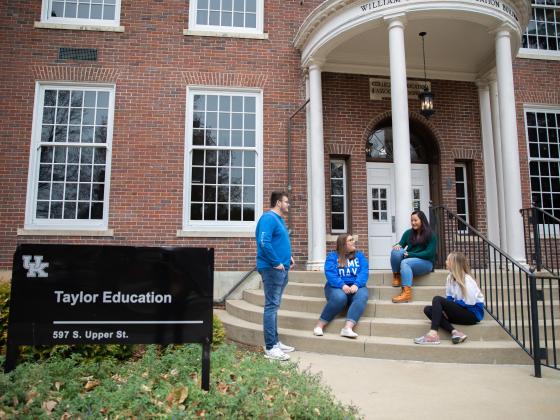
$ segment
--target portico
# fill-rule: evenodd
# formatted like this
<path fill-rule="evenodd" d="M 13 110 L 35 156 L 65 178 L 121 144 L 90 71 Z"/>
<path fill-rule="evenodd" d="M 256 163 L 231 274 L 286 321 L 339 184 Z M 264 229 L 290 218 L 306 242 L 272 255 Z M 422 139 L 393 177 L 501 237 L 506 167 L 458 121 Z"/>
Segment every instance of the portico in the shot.
<path fill-rule="evenodd" d="M 480 147 L 484 163 L 484 191 L 486 195 L 486 225 L 490 240 L 497 243 L 517 260 L 524 260 L 523 235 L 521 217 L 518 211 L 521 207 L 521 186 L 512 66 L 512 60 L 520 46 L 521 35 L 528 19 L 529 3 L 524 1 L 463 0 L 449 1 L 431 1 L 379 0 L 367 2 L 327 0 L 314 10 L 299 29 L 294 41 L 295 45 L 301 52 L 301 64 L 307 70 L 310 107 L 308 115 L 308 187 L 309 191 L 308 211 L 310 215 L 308 269 L 321 269 L 326 254 L 327 234 L 325 190 L 325 135 L 323 118 L 325 93 L 322 84 L 324 73 L 336 73 L 385 77 L 390 83 L 390 109 L 392 132 L 392 154 L 394 191 L 393 232 L 397 239 L 409 226 L 409 216 L 412 209 L 413 193 L 410 128 L 409 121 L 416 102 L 411 98 L 407 83 L 411 79 L 423 79 L 421 45 L 418 32 L 429 32 L 426 41 L 427 71 L 429 80 L 477 83 Z M 435 126 L 458 124 L 455 120 L 439 120 Z M 450 183 L 443 177 L 436 176 L 438 184 Z M 353 171 L 359 166 L 353 163 Z"/>

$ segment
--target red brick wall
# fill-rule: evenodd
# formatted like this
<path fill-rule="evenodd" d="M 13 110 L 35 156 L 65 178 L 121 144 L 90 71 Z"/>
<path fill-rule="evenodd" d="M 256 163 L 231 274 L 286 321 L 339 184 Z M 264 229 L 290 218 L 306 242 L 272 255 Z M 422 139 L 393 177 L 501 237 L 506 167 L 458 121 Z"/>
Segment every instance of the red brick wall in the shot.
<path fill-rule="evenodd" d="M 216 248 L 216 270 L 244 270 L 254 266 L 254 241 L 250 238 L 176 238 L 176 231 L 182 227 L 183 165 L 185 121 L 186 85 L 190 82 L 262 88 L 263 92 L 264 124 L 264 208 L 268 208 L 268 198 L 272 190 L 287 188 L 287 118 L 306 100 L 299 54 L 292 46 L 292 41 L 304 18 L 321 1 L 307 1 L 302 5 L 295 1 L 267 0 L 264 27 L 269 36 L 268 40 L 184 36 L 182 32 L 188 25 L 188 1 L 176 0 L 161 2 L 140 0 L 122 3 L 121 25 L 125 27 L 125 33 L 38 29 L 33 27 L 34 22 L 40 20 L 41 0 L 3 1 L 0 5 L 0 104 L 0 268 L 9 268 L 16 245 L 24 242 L 210 246 Z M 62 80 L 107 81 L 116 83 L 109 225 L 115 232 L 115 238 L 17 237 L 17 228 L 23 228 L 35 85 L 36 80 Z M 294 120 L 293 147 L 294 183 L 292 201 L 295 258 L 302 265 L 307 257 L 305 120 L 300 116 Z M 57 47 L 98 48 L 98 62 L 92 63 L 57 62 Z"/>
<path fill-rule="evenodd" d="M 530 207 L 531 201 L 528 159 L 528 146 L 525 126 L 524 105 L 549 106 L 553 107 L 557 110 L 560 109 L 560 61 L 521 59 L 514 60 L 514 82 L 516 90 L 516 109 L 518 134 L 523 207 Z"/>
<path fill-rule="evenodd" d="M 182 36 L 188 21 L 188 0 L 122 2 L 121 18 L 125 33 L 37 29 L 32 24 L 40 20 L 41 2 L 37 0 L 0 1 L 0 227 L 0 268 L 10 268 L 15 245 L 26 242 L 59 243 L 210 246 L 216 248 L 216 270 L 245 270 L 254 265 L 254 241 L 250 238 L 177 238 L 176 231 L 182 227 L 183 165 L 186 89 L 189 83 L 262 88 L 263 92 L 264 122 L 264 184 L 263 207 L 267 208 L 270 191 L 287 187 L 287 128 L 289 116 L 306 100 L 299 53 L 292 46 L 293 38 L 305 18 L 323 0 L 306 0 L 302 6 L 299 1 L 266 0 L 264 28 L 269 40 Z M 102 81 L 116 84 L 109 225 L 115 232 L 115 238 L 73 237 L 17 237 L 17 229 L 23 227 L 26 196 L 35 85 L 38 80 Z M 367 76 L 326 73 L 323 78 L 325 105 L 325 168 L 328 181 L 328 150 L 334 151 L 341 141 L 350 146 L 352 187 L 352 231 L 367 237 L 365 190 L 366 177 L 364 143 L 372 122 L 390 109 L 390 100 L 369 101 Z M 446 180 L 454 178 L 453 163 L 455 158 L 472 157 L 476 176 L 479 227 L 484 230 L 484 197 L 477 90 L 473 83 L 433 81 L 437 112 L 430 121 L 430 126 L 439 143 L 443 202 L 454 209 L 454 189 L 445 190 Z M 515 69 L 524 194 L 528 189 L 524 132 L 521 109 L 523 102 L 559 104 L 559 62 L 517 60 Z M 301 270 L 307 259 L 307 208 L 305 111 L 294 118 L 292 138 L 292 227 L 295 258 Z M 99 59 L 96 63 L 57 62 L 57 47 L 98 48 Z M 417 100 L 409 102 L 410 111 L 418 109 Z"/>
<path fill-rule="evenodd" d="M 441 171 L 438 183 L 442 187 L 442 203 L 455 211 L 454 164 L 456 160 L 472 160 L 475 183 L 476 211 L 477 228 L 486 230 L 485 211 L 484 176 L 480 130 L 480 119 L 477 88 L 474 83 L 433 80 L 432 85 L 436 113 L 428 120 L 418 114 L 419 102 L 416 98 L 409 100 L 409 113 L 415 114 L 411 117 L 426 125 L 433 135 L 440 152 L 440 163 Z M 352 232 L 367 239 L 368 227 L 366 193 L 367 180 L 365 147 L 368 136 L 383 116 L 390 116 L 391 107 L 390 98 L 377 101 L 370 100 L 369 91 L 369 76 L 344 74 L 324 73 L 323 78 L 324 128 L 325 144 L 327 150 L 341 143 L 352 146 L 350 155 L 351 167 L 350 179 L 352 199 Z M 327 190 L 327 213 L 330 214 L 330 196 Z M 325 164 L 326 169 L 325 176 L 328 181 L 328 155 Z M 446 188 L 448 178 L 452 180 L 452 189 Z M 326 219 L 330 232 L 330 218 Z M 367 242 L 362 241 L 362 247 L 367 247 Z"/>

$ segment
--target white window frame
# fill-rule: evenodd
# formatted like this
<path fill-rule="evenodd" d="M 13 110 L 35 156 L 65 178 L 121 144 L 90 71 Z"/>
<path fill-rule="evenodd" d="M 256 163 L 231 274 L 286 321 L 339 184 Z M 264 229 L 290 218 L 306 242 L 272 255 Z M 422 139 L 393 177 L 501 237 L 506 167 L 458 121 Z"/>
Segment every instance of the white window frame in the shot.
<path fill-rule="evenodd" d="M 470 225 L 470 215 L 469 190 L 470 186 L 468 184 L 468 173 L 467 164 L 463 162 L 455 162 L 454 169 L 461 168 L 463 175 L 463 179 L 462 183 L 464 184 L 464 197 L 457 197 L 457 190 L 455 194 L 455 199 L 458 200 L 460 199 L 465 201 L 465 221 Z M 464 230 L 458 229 L 459 233 L 467 233 L 467 230 L 463 229 Z M 458 183 L 457 179 L 455 176 L 455 187 Z"/>
<path fill-rule="evenodd" d="M 108 227 L 111 169 L 112 151 L 112 141 L 114 121 L 115 95 L 115 84 L 109 84 L 50 82 L 36 82 L 31 144 L 28 175 L 27 197 L 24 229 L 42 231 L 106 231 Z M 44 219 L 36 217 L 37 193 L 40 158 L 44 95 L 46 90 L 62 88 L 104 91 L 109 92 L 109 102 L 107 132 L 104 194 L 103 219 Z M 62 145 L 75 145 L 79 147 L 85 147 L 79 143 L 56 143 Z M 55 143 L 45 143 L 50 145 Z"/>
<path fill-rule="evenodd" d="M 553 50 L 533 48 L 520 48 L 518 54 L 518 58 L 540 59 L 551 60 L 560 60 L 560 34 L 557 34 L 556 37 L 558 45 L 559 50 Z M 534 8 L 545 9 L 556 9 L 557 19 L 560 19 L 560 10 L 560 6 L 548 5 L 542 4 L 536 5 L 531 2 L 531 16 L 530 20 L 532 20 L 533 12 Z M 527 27 L 524 32 L 523 37 L 526 36 Z M 560 25 L 560 20 L 555 23 Z"/>
<path fill-rule="evenodd" d="M 187 86 L 185 147 L 184 152 L 183 222 L 182 231 L 178 231 L 178 236 L 233 236 L 237 234 L 244 236 L 253 235 L 256 227 L 257 222 L 263 211 L 262 201 L 263 193 L 263 110 L 262 98 L 263 94 L 262 89 L 236 88 L 209 86 Z M 193 103 L 195 94 L 210 95 L 229 95 L 240 94 L 254 97 L 256 106 L 255 127 L 255 149 L 256 153 L 255 184 L 255 221 L 216 221 L 190 220 L 191 174 L 191 166 L 193 146 L 192 140 L 193 126 Z M 215 150 L 220 150 L 218 145 Z"/>
<path fill-rule="evenodd" d="M 71 29 L 87 29 L 85 28 L 80 28 L 80 26 L 91 27 L 113 27 L 115 28 L 120 27 L 120 22 L 121 0 L 116 0 L 115 5 L 115 15 L 113 20 L 92 19 L 57 17 L 51 17 L 50 14 L 53 0 L 43 0 L 42 2 L 41 23 L 46 24 L 58 24 L 63 26 L 68 25 L 78 26 Z"/>
<path fill-rule="evenodd" d="M 560 168 L 560 154 L 558 158 L 548 158 L 532 157 L 530 152 L 529 137 L 529 129 L 527 121 L 527 112 L 536 113 L 551 113 L 560 114 L 560 107 L 556 106 L 525 105 L 523 109 L 523 117 L 525 126 L 526 144 L 528 167 L 529 185 L 531 197 L 531 203 L 532 201 L 533 192 L 531 182 L 531 171 L 530 166 L 531 162 L 558 162 Z M 558 228 L 557 225 L 550 225 L 551 229 L 557 232 Z M 542 230 L 549 226 L 548 224 L 540 224 Z M 544 210 L 550 213 L 550 209 L 548 208 Z M 559 128 L 559 137 L 560 135 L 560 126 Z M 542 190 L 538 193 L 542 194 Z M 541 179 L 540 175 L 538 179 Z"/>
<path fill-rule="evenodd" d="M 228 26 L 205 25 L 197 24 L 197 20 L 198 0 L 191 0 L 189 3 L 189 19 L 188 23 L 189 29 L 184 34 L 201 35 L 205 33 L 216 36 L 234 36 L 238 35 L 241 37 L 255 35 L 264 35 L 264 0 L 256 0 L 256 28 L 251 28 Z"/>
<path fill-rule="evenodd" d="M 332 209 L 332 180 L 333 178 L 331 173 L 329 174 L 329 178 L 331 182 L 331 232 L 334 234 L 344 233 L 348 232 L 348 208 L 347 175 L 347 161 L 344 159 L 330 159 L 329 166 L 329 173 L 330 171 L 330 163 L 334 163 L 341 164 L 343 168 L 343 175 L 342 179 L 343 183 L 343 192 L 342 196 L 343 200 L 343 207 L 344 225 L 343 229 L 334 229 L 332 226 L 332 217 L 334 213 Z M 339 177 L 334 179 L 340 179 Z M 336 214 L 340 214 L 338 211 Z"/>

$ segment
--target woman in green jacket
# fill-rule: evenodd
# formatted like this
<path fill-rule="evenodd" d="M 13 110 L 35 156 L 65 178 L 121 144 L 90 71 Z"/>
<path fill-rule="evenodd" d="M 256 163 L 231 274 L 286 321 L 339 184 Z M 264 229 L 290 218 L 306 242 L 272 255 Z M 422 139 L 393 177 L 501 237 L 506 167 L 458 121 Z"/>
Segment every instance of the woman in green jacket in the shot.
<path fill-rule="evenodd" d="M 393 273 L 393 279 L 392 283 L 393 287 L 403 286 L 401 293 L 392 299 L 393 303 L 397 303 L 408 302 L 412 300 L 412 277 L 426 274 L 432 271 L 435 259 L 437 239 L 430 226 L 425 214 L 418 209 L 411 214 L 411 229 L 404 232 L 400 241 L 393 246 L 390 259 Z"/>

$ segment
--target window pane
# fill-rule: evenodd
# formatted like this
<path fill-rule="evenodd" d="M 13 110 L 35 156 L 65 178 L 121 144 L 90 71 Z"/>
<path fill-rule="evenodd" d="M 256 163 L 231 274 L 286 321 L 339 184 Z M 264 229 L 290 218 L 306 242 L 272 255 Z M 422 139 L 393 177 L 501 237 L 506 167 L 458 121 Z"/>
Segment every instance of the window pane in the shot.
<path fill-rule="evenodd" d="M 242 203 L 255 204 L 256 163 L 255 139 L 256 114 L 247 112 L 244 101 L 247 97 L 224 94 L 197 94 L 193 95 L 193 109 L 190 114 L 193 121 L 191 135 L 192 145 L 198 147 L 192 151 L 191 198 L 191 220 L 222 221 L 247 221 L 254 217 L 254 208 L 245 208 Z M 254 108 L 255 98 L 250 96 L 246 107 Z M 201 202 L 201 207 L 192 208 L 195 203 Z M 246 130 L 245 125 L 254 127 Z M 199 141 L 204 134 L 204 142 Z"/>

